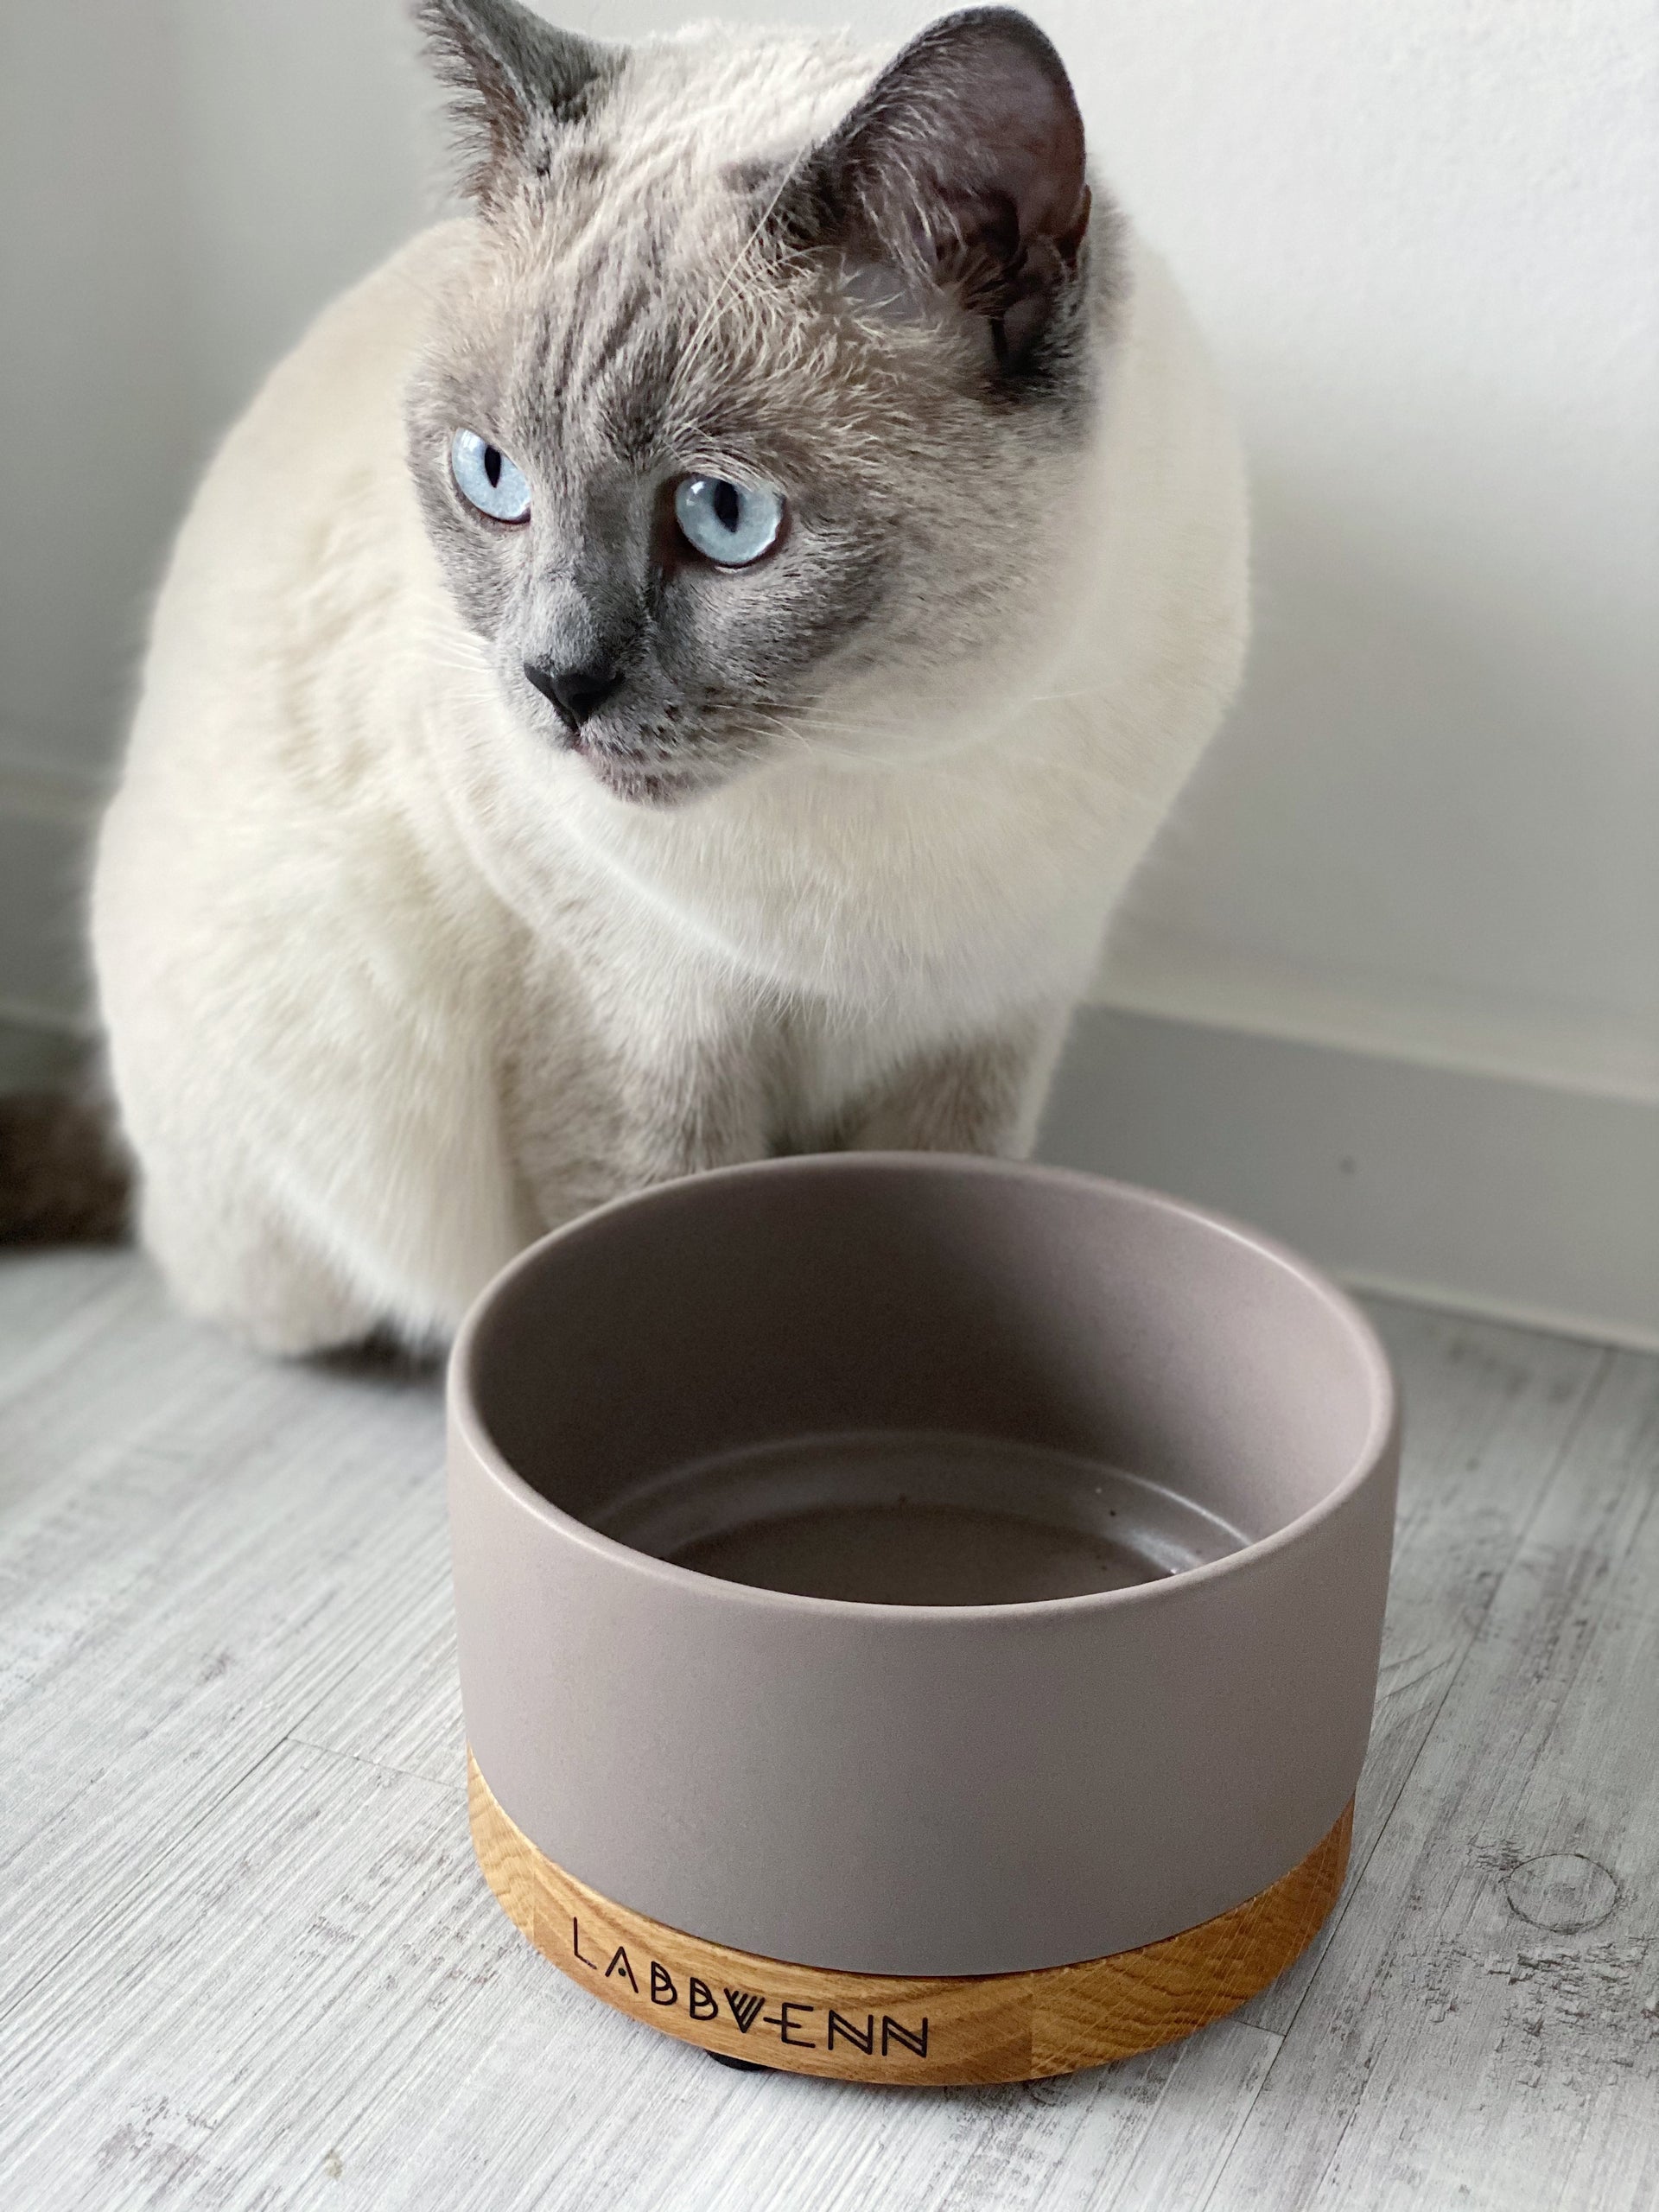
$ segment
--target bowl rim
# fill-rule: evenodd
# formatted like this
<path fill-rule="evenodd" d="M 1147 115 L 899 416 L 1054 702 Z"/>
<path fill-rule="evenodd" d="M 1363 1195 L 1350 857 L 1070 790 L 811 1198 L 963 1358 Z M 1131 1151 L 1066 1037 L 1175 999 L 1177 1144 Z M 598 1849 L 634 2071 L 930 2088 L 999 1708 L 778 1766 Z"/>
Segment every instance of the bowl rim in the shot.
<path fill-rule="evenodd" d="M 462 1320 L 446 1364 L 447 1415 L 484 1474 L 556 1537 L 592 1553 L 601 1566 L 628 1572 L 712 1604 L 866 1623 L 936 1623 L 940 1631 L 965 1624 L 1017 1623 L 1179 1601 L 1184 1592 L 1257 1569 L 1300 1542 L 1344 1508 L 1390 1458 L 1401 1433 L 1401 1396 L 1386 1351 L 1374 1325 L 1352 1299 L 1318 1268 L 1281 1241 L 1227 1214 L 1152 1188 L 1077 1169 L 985 1155 L 873 1151 L 791 1155 L 702 1171 L 620 1195 L 552 1230 L 524 1249 L 477 1294 Z M 895 1604 L 817 1596 L 730 1581 L 633 1548 L 545 1498 L 505 1458 L 482 1418 L 475 1386 L 476 1348 L 499 1301 L 554 1248 L 604 1232 L 609 1220 L 625 1212 L 687 1201 L 689 1196 L 739 1181 L 873 1171 L 879 1173 L 977 1175 L 1014 1183 L 1103 1192 L 1154 1212 L 1192 1223 L 1246 1247 L 1289 1274 L 1335 1317 L 1353 1344 L 1371 1389 L 1371 1418 L 1354 1464 L 1322 1498 L 1281 1527 L 1215 1560 L 1152 1582 L 1063 1597 L 972 1605 Z"/>

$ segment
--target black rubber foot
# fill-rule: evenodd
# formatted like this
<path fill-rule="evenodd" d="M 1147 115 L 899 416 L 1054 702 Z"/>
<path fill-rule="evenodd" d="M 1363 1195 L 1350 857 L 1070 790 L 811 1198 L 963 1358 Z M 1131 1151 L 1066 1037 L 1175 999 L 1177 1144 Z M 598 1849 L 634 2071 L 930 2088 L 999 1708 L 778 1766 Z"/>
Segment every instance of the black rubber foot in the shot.
<path fill-rule="evenodd" d="M 733 2069 L 754 2072 L 770 2072 L 778 2070 L 761 2063 L 709 2050 L 705 2055 L 718 2063 Z"/>

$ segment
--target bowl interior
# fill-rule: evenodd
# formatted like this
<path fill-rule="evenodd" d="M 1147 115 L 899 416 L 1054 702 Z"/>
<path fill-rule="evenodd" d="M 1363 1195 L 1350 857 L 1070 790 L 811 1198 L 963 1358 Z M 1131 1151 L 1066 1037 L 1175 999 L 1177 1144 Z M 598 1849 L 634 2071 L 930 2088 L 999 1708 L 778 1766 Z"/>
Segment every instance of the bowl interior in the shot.
<path fill-rule="evenodd" d="M 1198 1567 L 1284 1528 L 1351 1479 L 1386 1420 L 1387 1376 L 1365 1324 L 1324 1281 L 1273 1247 L 1171 1201 L 1091 1179 L 981 1162 L 837 1155 L 774 1163 L 675 1184 L 590 1217 L 536 1248 L 486 1298 L 470 1333 L 466 1377 L 476 1416 L 505 1461 L 551 1505 L 632 1548 L 720 1578 L 818 1598 L 926 1605 L 1015 1603 L 1122 1587 Z"/>

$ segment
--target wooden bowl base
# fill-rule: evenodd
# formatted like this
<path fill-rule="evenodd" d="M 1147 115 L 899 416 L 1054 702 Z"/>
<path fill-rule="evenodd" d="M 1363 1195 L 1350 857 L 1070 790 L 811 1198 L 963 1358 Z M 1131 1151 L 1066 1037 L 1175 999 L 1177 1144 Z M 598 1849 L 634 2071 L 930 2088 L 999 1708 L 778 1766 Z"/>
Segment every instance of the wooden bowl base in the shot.
<path fill-rule="evenodd" d="M 473 1841 L 482 1872 L 510 1918 L 547 1958 L 593 1993 L 632 2017 L 716 2054 L 791 2072 L 870 2082 L 942 2085 L 1023 2081 L 1096 2066 L 1185 2036 L 1234 2010 L 1274 1980 L 1310 1943 L 1339 1894 L 1348 1862 L 1353 1802 L 1311 1853 L 1268 1889 L 1221 1915 L 1158 1942 L 1077 1964 L 1000 1976 L 926 1979 L 852 1974 L 791 1964 L 702 1940 L 627 1910 L 587 1887 L 541 1853 L 500 1807 L 469 1753 L 469 1804 Z"/>

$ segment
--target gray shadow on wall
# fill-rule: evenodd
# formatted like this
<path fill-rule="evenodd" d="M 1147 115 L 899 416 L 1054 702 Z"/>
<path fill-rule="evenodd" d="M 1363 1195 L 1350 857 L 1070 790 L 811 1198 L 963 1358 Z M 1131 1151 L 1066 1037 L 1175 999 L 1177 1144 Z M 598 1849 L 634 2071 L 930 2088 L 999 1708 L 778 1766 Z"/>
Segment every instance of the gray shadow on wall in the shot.
<path fill-rule="evenodd" d="M 1653 822 L 1659 819 L 1659 747 L 1617 745 L 1621 722 L 1640 727 L 1642 695 L 1653 690 L 1649 647 L 1584 593 L 1530 609 L 1515 578 L 1479 574 L 1424 522 L 1421 544 L 1401 533 L 1385 545 L 1270 475 L 1255 485 L 1255 632 L 1243 693 L 1134 884 L 1114 937 L 1127 944 L 1154 936 L 1181 946 L 1190 960 L 1243 961 L 1388 997 L 1541 1008 L 1582 1005 L 1592 977 L 1613 1020 L 1651 1018 L 1659 953 L 1659 873 L 1649 862 Z"/>

